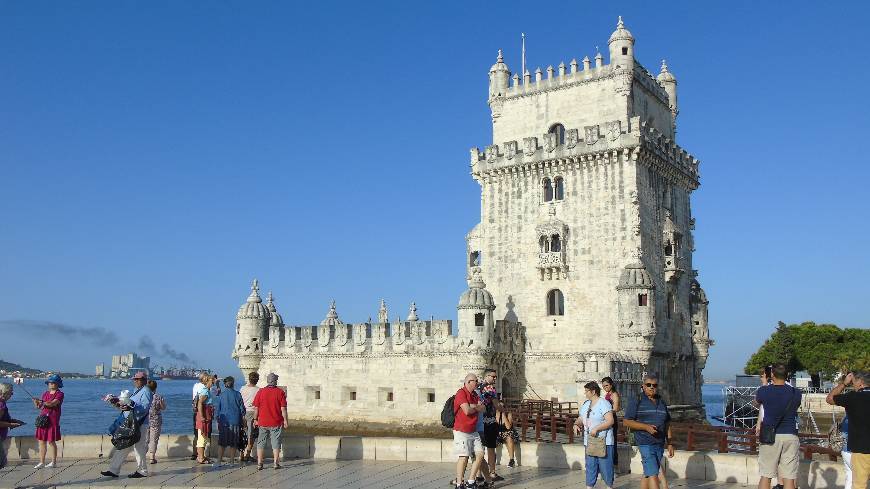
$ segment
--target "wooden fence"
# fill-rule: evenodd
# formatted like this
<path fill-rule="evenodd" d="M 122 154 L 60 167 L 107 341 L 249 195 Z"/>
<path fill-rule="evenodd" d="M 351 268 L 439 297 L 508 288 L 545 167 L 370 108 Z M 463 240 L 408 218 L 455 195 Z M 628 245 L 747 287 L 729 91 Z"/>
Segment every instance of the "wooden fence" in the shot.
<path fill-rule="evenodd" d="M 515 425 L 519 432 L 522 441 L 575 443 L 573 426 L 579 415 L 579 403 L 539 400 L 504 399 L 506 409 L 513 413 Z M 757 454 L 759 444 L 754 429 L 710 425 L 698 423 L 679 423 L 675 422 L 671 424 L 672 442 L 676 449 L 692 451 L 697 450 L 715 450 L 721 453 L 734 453 Z M 804 433 L 799 433 L 801 449 L 806 459 L 811 460 L 816 453 L 828 456 L 831 461 L 836 461 L 841 451 L 825 447 L 820 444 L 827 441 L 827 436 Z M 617 433 L 617 441 L 627 443 L 626 430 L 620 418 Z"/>

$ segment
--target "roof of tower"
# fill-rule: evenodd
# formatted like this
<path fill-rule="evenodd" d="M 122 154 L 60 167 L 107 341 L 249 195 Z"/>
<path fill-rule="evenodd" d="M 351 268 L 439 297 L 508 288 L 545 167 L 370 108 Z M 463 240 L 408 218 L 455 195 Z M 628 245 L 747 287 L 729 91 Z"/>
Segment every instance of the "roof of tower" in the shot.
<path fill-rule="evenodd" d="M 660 74 L 655 78 L 660 82 L 676 82 L 676 77 L 669 71 L 665 60 L 663 59 L 662 61 Z"/>
<path fill-rule="evenodd" d="M 638 262 L 627 265 L 622 271 L 619 282 L 619 288 L 654 288 L 654 284 L 650 275 L 646 269 L 645 265 L 641 262 Z"/>
<path fill-rule="evenodd" d="M 342 325 L 343 323 L 339 318 L 336 309 L 336 304 L 334 300 L 331 300 L 330 308 L 325 318 L 321 323 L 321 326 L 334 325 Z"/>
<path fill-rule="evenodd" d="M 695 302 L 703 303 L 705 304 L 709 303 L 705 292 L 696 279 L 691 282 L 690 294 L 692 298 Z"/>
<path fill-rule="evenodd" d="M 500 71 L 509 72 L 509 69 L 505 62 L 504 62 L 502 50 L 499 49 L 496 63 L 491 67 L 490 72 L 495 72 Z"/>
<path fill-rule="evenodd" d="M 259 295 L 259 284 L 257 279 L 254 279 L 251 288 L 251 293 L 244 304 L 241 305 L 237 314 L 237 319 L 270 319 L 270 310 L 262 303 L 262 299 Z"/>
<path fill-rule="evenodd" d="M 282 326 L 284 325 L 282 316 L 278 313 L 274 304 L 272 292 L 270 291 L 267 298 L 267 304 L 266 306 L 270 313 L 270 326 Z"/>
<path fill-rule="evenodd" d="M 491 293 L 485 289 L 485 284 L 481 278 L 479 270 L 475 270 L 469 282 L 469 288 L 461 294 L 457 309 L 487 309 L 491 310 L 495 309 L 495 304 Z"/>
<path fill-rule="evenodd" d="M 625 40 L 629 41 L 633 44 L 635 40 L 633 36 L 629 30 L 624 27 L 624 24 L 621 16 L 619 16 L 616 30 L 612 33 L 610 37 L 608 42 L 609 44 L 619 40 Z"/>

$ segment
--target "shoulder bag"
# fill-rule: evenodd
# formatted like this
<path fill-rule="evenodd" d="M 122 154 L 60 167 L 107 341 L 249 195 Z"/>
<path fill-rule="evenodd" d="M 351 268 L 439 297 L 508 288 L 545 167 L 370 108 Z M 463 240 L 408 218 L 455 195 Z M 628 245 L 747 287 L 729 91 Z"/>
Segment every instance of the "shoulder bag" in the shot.
<path fill-rule="evenodd" d="M 587 443 L 586 446 L 586 455 L 596 457 L 606 457 L 606 439 L 595 436 L 592 436 L 588 426 L 592 408 L 591 401 L 586 401 L 589 403 L 589 407 L 587 411 L 585 426 Z"/>
<path fill-rule="evenodd" d="M 769 445 L 774 444 L 775 440 L 776 431 L 788 412 L 797 407 L 792 405 L 797 396 L 795 395 L 796 389 L 792 386 L 792 397 L 781 414 L 780 414 L 775 422 L 771 424 L 766 424 L 762 422 L 762 424 L 759 436 L 759 443 Z"/>

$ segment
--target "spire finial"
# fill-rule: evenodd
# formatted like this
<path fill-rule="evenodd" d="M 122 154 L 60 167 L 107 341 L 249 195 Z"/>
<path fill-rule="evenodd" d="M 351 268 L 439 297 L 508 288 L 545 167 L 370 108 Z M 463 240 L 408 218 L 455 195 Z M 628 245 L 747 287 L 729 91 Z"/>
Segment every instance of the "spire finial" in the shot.
<path fill-rule="evenodd" d="M 623 29 L 624 27 L 624 25 L 623 20 L 621 15 L 619 15 L 618 18 L 617 28 L 619 29 Z"/>
<path fill-rule="evenodd" d="M 661 72 L 668 72 L 668 67 L 665 59 L 662 59 L 661 70 Z"/>
<path fill-rule="evenodd" d="M 503 61 L 503 53 L 501 49 L 498 50 L 497 62 L 502 63 Z"/>
<path fill-rule="evenodd" d="M 417 310 L 416 303 L 412 302 L 409 309 L 409 315 L 407 319 L 407 321 L 418 321 L 419 319 L 417 315 Z"/>
<path fill-rule="evenodd" d="M 251 288 L 251 292 L 246 302 L 262 302 L 258 292 L 259 292 L 259 283 L 257 279 L 254 279 Z"/>
<path fill-rule="evenodd" d="M 269 304 L 272 304 L 273 302 L 273 295 L 271 289 L 268 293 L 267 300 Z"/>

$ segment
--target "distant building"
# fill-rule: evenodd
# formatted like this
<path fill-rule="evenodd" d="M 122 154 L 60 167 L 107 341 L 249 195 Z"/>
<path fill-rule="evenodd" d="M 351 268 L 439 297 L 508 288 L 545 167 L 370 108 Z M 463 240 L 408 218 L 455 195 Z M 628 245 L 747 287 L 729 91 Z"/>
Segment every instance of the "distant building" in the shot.
<path fill-rule="evenodd" d="M 111 378 L 126 378 L 131 376 L 138 371 L 144 371 L 147 373 L 150 369 L 150 357 L 141 357 L 134 353 L 119 355 L 113 355 L 112 359 Z"/>
<path fill-rule="evenodd" d="M 96 365 L 95 374 L 98 377 L 104 377 L 105 375 L 105 365 L 104 363 L 100 363 Z"/>

